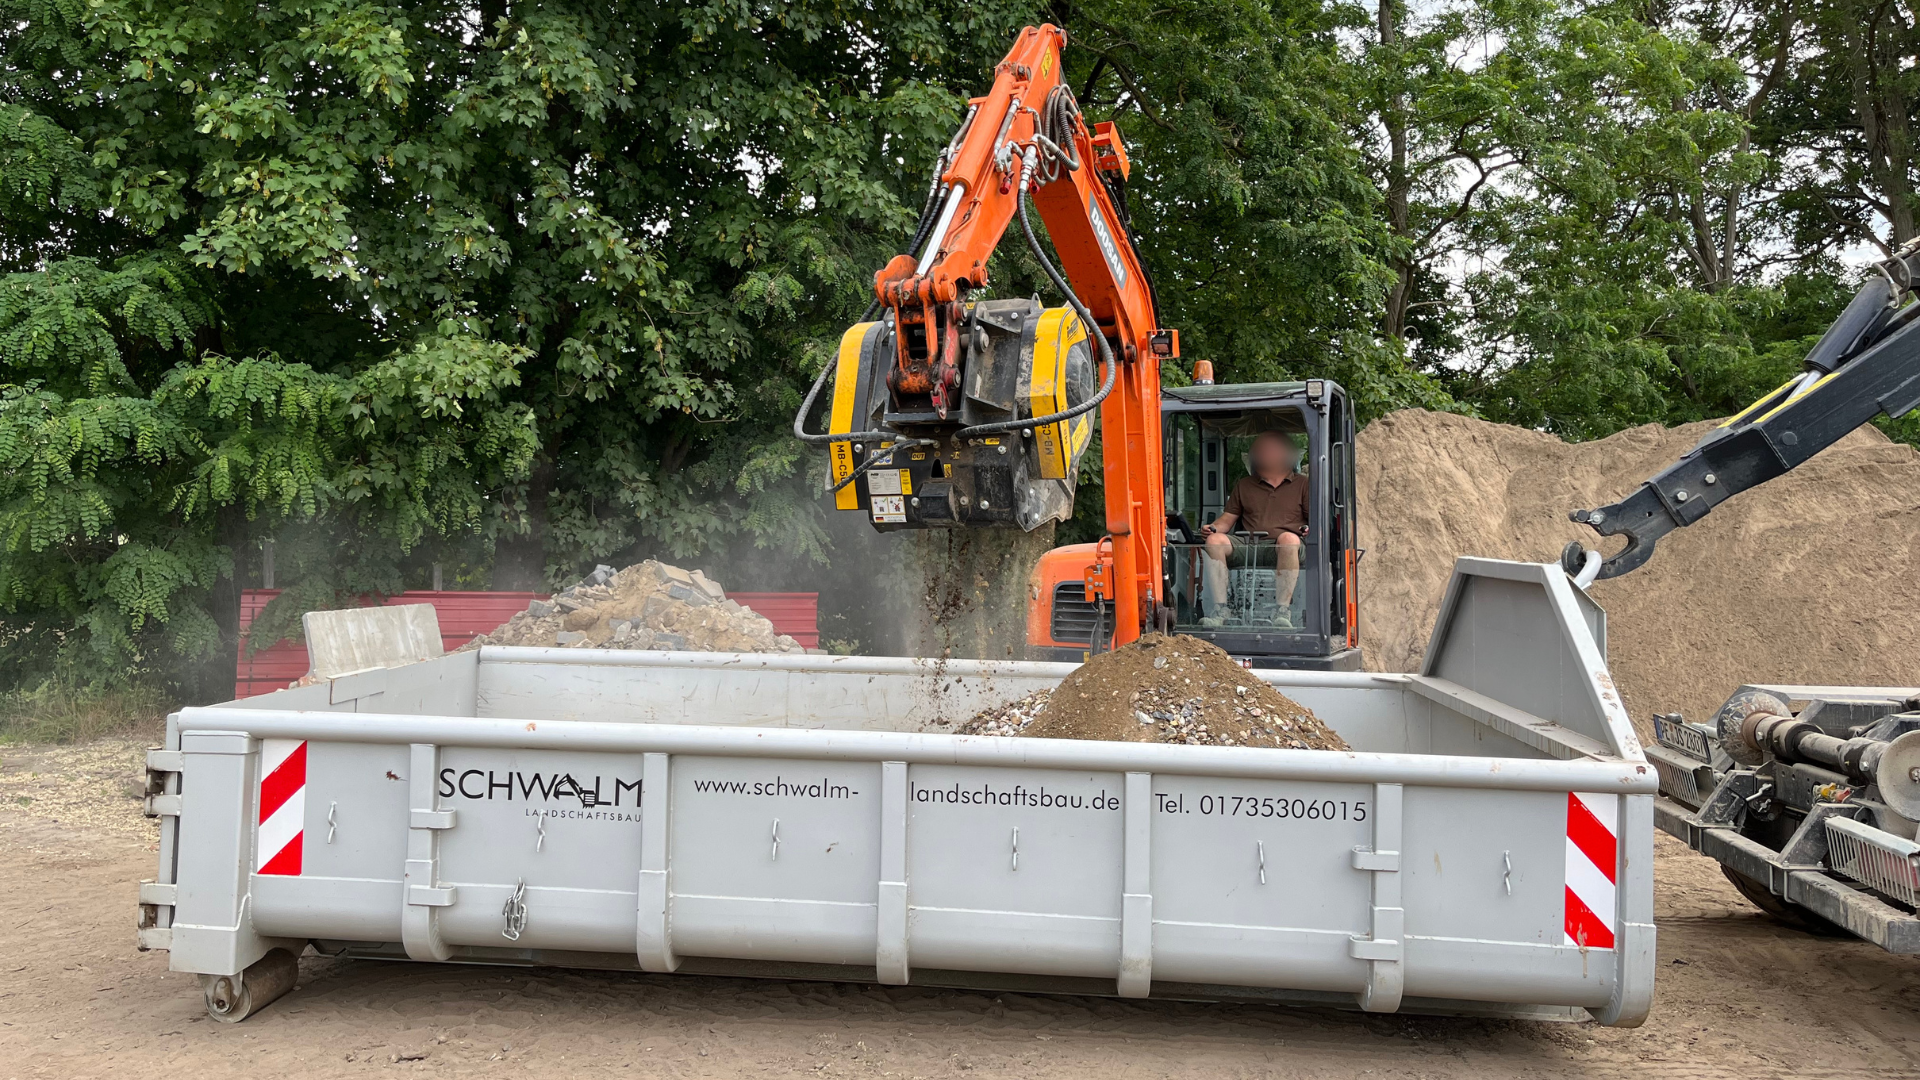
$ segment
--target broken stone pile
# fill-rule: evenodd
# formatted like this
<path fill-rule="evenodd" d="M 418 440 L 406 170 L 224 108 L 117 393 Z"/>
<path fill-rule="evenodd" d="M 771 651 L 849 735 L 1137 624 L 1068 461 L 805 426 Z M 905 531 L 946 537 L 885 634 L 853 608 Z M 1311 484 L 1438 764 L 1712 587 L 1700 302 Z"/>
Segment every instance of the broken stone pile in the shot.
<path fill-rule="evenodd" d="M 1020 737 L 1045 707 L 1052 693 L 1051 689 L 1041 689 L 1030 693 L 1014 701 L 985 709 L 955 729 L 955 734 Z"/>
<path fill-rule="evenodd" d="M 723 588 L 698 570 L 688 571 L 652 559 L 619 571 L 603 564 L 576 585 L 543 602 L 537 600 L 500 627 L 464 648 L 483 645 L 736 652 L 804 652 L 803 648 L 790 636 L 777 634 L 770 620 L 726 597 Z"/>
<path fill-rule="evenodd" d="M 1015 701 L 982 711 L 954 729 L 957 734 L 1323 750 L 1349 750 L 1347 743 L 1307 708 L 1253 675 L 1215 645 L 1190 637 L 1150 634 L 1129 645 L 1092 657 L 1051 691 L 1039 690 Z"/>

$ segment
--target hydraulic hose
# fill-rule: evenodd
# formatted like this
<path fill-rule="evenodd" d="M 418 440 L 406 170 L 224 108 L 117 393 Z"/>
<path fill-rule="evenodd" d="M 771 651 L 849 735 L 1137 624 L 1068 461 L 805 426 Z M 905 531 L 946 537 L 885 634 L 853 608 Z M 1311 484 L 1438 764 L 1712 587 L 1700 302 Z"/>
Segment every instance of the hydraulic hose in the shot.
<path fill-rule="evenodd" d="M 1076 418 L 1099 406 L 1112 391 L 1117 379 L 1117 365 L 1108 341 L 1088 309 L 1047 256 L 1031 226 L 1028 208 L 1028 186 L 1035 168 L 1030 157 L 1022 166 L 1017 216 L 1030 249 L 1051 282 L 1061 291 L 1096 343 L 1102 360 L 1106 366 L 1105 379 L 1099 391 L 1085 402 L 1063 411 L 1039 417 L 977 425 L 961 429 L 954 437 L 962 440 L 1026 428 L 1035 428 Z"/>
<path fill-rule="evenodd" d="M 834 494 L 852 483 L 859 477 L 876 467 L 893 464 L 895 455 L 903 450 L 937 446 L 937 440 L 919 438 L 898 441 L 882 455 L 877 455 L 853 469 L 847 477 L 834 485 L 828 490 L 828 494 Z"/>

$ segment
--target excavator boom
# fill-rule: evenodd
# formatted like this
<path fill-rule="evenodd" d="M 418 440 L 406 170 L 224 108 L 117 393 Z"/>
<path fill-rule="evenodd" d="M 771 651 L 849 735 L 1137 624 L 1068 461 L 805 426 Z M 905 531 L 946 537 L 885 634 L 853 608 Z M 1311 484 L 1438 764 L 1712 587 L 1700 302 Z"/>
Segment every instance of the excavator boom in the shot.
<path fill-rule="evenodd" d="M 1114 602 L 1113 644 L 1130 642 L 1160 616 L 1164 520 L 1159 397 L 1161 360 L 1178 357 L 1178 332 L 1159 327 L 1153 290 L 1126 216 L 1124 186 L 1132 165 L 1112 124 L 1087 125 L 1063 76 L 1061 53 L 1067 34 L 1052 24 L 1025 28 L 995 72 L 991 91 L 970 101 L 962 124 L 941 155 L 914 243 L 875 274 L 875 321 L 862 321 L 844 334 L 838 362 L 823 372 L 795 421 L 796 436 L 829 449 L 837 508 L 867 511 L 879 529 L 1016 525 L 1029 530 L 1070 515 L 1078 454 L 1091 440 L 1086 414 L 1099 409 L 1107 535 L 1087 575 L 1089 598 Z M 1021 299 L 986 300 L 991 253 L 1014 222 L 1068 305 L 1051 310 Z M 808 434 L 802 424 L 830 373 L 835 385 L 827 434 Z M 1039 243 L 1027 211 L 1031 200 L 1058 255 L 1058 270 Z"/>

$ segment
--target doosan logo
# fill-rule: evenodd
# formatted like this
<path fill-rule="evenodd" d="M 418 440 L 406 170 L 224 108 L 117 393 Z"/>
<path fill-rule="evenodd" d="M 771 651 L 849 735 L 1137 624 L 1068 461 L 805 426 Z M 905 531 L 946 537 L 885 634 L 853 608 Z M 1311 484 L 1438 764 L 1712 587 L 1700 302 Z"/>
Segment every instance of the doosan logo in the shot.
<path fill-rule="evenodd" d="M 461 797 L 472 800 L 538 802 L 577 800 L 583 808 L 606 806 L 640 806 L 642 780 L 592 776 L 590 784 L 568 773 L 528 773 L 512 770 L 503 773 L 492 770 L 444 768 L 439 774 L 439 795 L 443 798 Z"/>

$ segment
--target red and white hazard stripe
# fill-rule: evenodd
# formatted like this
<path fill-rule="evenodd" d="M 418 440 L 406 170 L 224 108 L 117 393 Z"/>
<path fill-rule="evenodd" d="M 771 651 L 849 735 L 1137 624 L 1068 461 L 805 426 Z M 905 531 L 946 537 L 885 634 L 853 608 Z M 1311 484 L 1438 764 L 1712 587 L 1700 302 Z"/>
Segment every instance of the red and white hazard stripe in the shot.
<path fill-rule="evenodd" d="M 1565 909 L 1564 927 L 1566 942 L 1584 948 L 1613 949 L 1617 925 L 1616 888 L 1618 857 L 1618 795 L 1577 793 L 1568 794 L 1566 836 Z"/>
<path fill-rule="evenodd" d="M 301 875 L 305 805 L 307 743 L 299 740 L 264 739 L 261 751 L 261 779 L 259 795 L 259 822 L 256 847 L 256 872 L 263 875 Z"/>

